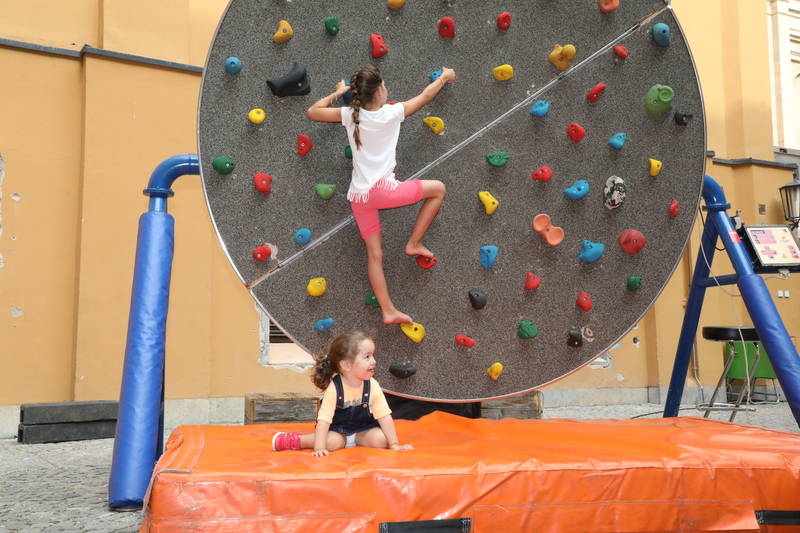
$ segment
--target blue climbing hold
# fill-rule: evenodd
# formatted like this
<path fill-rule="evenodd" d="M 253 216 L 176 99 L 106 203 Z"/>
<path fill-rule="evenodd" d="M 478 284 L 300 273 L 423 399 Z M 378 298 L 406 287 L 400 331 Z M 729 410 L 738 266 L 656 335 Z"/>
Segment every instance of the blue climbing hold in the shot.
<path fill-rule="evenodd" d="M 441 74 L 442 74 L 443 70 L 438 70 L 430 74 L 429 78 L 431 83 L 437 80 Z"/>
<path fill-rule="evenodd" d="M 604 251 L 604 245 L 601 243 L 594 243 L 588 240 L 583 240 L 581 246 L 582 250 L 579 257 L 580 260 L 589 263 L 597 261 L 600 258 Z"/>
<path fill-rule="evenodd" d="M 305 228 L 302 228 L 296 232 L 294 236 L 294 241 L 298 244 L 306 244 L 310 241 L 311 237 L 311 231 Z"/>
<path fill-rule="evenodd" d="M 625 133 L 618 133 L 613 136 L 608 142 L 609 145 L 615 148 L 620 149 L 624 146 L 627 136 Z"/>
<path fill-rule="evenodd" d="M 331 328 L 334 324 L 334 320 L 331 318 L 325 318 L 317 321 L 314 327 L 315 331 L 323 332 Z"/>
<path fill-rule="evenodd" d="M 584 180 L 578 180 L 572 187 L 568 188 L 563 191 L 565 195 L 572 199 L 576 200 L 580 199 L 584 197 L 588 194 L 589 190 L 589 185 L 588 181 Z"/>
<path fill-rule="evenodd" d="M 669 47 L 671 39 L 670 36 L 670 29 L 668 25 L 664 23 L 658 23 L 653 26 L 652 32 L 653 38 L 657 45 L 664 47 Z"/>
<path fill-rule="evenodd" d="M 480 261 L 482 266 L 487 269 L 491 269 L 495 263 L 498 251 L 498 247 L 493 245 L 488 245 L 480 248 Z"/>
<path fill-rule="evenodd" d="M 349 106 L 352 98 L 352 95 L 350 90 L 348 90 L 342 97 L 342 101 L 344 105 Z M 350 85 L 350 81 L 348 80 L 344 82 L 347 87 L 351 86 Z"/>
<path fill-rule="evenodd" d="M 548 113 L 550 105 L 549 103 L 545 101 L 540 100 L 535 102 L 530 110 L 530 114 L 537 117 L 544 117 Z"/>
<path fill-rule="evenodd" d="M 241 60 L 235 57 L 228 57 L 225 62 L 225 68 L 228 73 L 232 74 L 236 74 L 242 69 L 242 65 Z"/>

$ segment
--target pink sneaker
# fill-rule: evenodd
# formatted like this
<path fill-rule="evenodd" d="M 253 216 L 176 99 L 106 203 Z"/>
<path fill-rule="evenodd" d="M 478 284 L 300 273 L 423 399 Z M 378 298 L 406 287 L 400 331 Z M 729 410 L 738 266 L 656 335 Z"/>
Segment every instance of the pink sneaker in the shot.
<path fill-rule="evenodd" d="M 300 435 L 296 432 L 280 432 L 273 435 L 272 444 L 273 451 L 299 450 L 301 449 L 300 440 Z"/>

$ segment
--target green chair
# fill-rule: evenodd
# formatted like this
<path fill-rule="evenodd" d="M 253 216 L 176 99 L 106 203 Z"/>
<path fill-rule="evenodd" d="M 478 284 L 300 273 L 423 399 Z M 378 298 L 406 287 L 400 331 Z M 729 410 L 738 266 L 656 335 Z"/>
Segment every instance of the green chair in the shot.
<path fill-rule="evenodd" d="M 746 342 L 743 350 L 743 342 L 732 342 L 734 350 L 734 357 L 726 375 L 726 385 L 728 401 L 733 401 L 739 393 L 732 392 L 732 380 L 746 380 L 748 371 L 753 370 L 752 366 L 756 360 L 757 352 L 761 352 L 750 383 L 750 403 L 778 403 L 780 400 L 776 384 L 777 379 L 766 350 L 760 342 Z M 772 381 L 772 392 L 765 392 L 755 391 L 755 386 L 758 379 L 767 379 Z M 722 346 L 723 361 L 727 362 L 730 350 L 730 342 Z"/>

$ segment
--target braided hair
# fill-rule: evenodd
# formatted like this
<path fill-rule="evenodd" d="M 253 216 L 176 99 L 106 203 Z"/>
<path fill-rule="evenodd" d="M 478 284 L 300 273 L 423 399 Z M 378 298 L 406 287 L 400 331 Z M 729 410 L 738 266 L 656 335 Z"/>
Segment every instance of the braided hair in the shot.
<path fill-rule="evenodd" d="M 314 358 L 316 362 L 312 374 L 311 379 L 313 383 L 319 390 L 323 391 L 327 389 L 334 374 L 340 371 L 339 368 L 340 363 L 345 360 L 354 361 L 358 353 L 358 346 L 364 340 L 373 340 L 370 336 L 359 331 L 350 331 L 339 335 L 333 340 L 327 353 L 323 351 L 317 354 Z"/>
<path fill-rule="evenodd" d="M 361 109 L 372 102 L 378 89 L 380 88 L 383 82 L 382 74 L 376 66 L 370 65 L 365 65 L 358 69 L 351 77 L 350 81 L 351 101 L 350 106 L 355 127 L 354 132 L 354 138 L 357 149 L 360 149 L 361 145 L 359 127 L 359 114 Z"/>

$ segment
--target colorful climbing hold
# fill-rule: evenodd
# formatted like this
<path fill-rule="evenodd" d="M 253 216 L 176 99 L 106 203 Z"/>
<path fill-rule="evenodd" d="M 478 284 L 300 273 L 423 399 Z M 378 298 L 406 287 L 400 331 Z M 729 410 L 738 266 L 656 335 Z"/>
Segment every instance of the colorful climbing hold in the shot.
<path fill-rule="evenodd" d="M 499 205 L 499 201 L 495 198 L 494 198 L 492 194 L 487 191 L 480 191 L 478 194 L 479 199 L 483 204 L 485 208 L 486 214 L 492 215 Z"/>
<path fill-rule="evenodd" d="M 507 12 L 503 12 L 498 15 L 496 22 L 499 30 L 505 31 L 510 27 L 512 20 L 511 14 Z"/>
<path fill-rule="evenodd" d="M 578 180 L 575 184 L 568 188 L 563 190 L 563 193 L 568 197 L 575 200 L 581 199 L 587 195 L 590 189 L 588 181 L 584 180 Z"/>
<path fill-rule="evenodd" d="M 488 301 L 488 297 L 482 290 L 478 289 L 471 289 L 468 293 L 469 298 L 472 306 L 475 310 L 479 310 L 485 307 Z"/>
<path fill-rule="evenodd" d="M 253 250 L 253 258 L 257 260 L 263 262 L 272 255 L 272 249 L 267 245 L 263 245 Z"/>
<path fill-rule="evenodd" d="M 432 83 L 435 81 L 440 77 L 443 72 L 444 71 L 440 69 L 431 73 L 429 77 L 430 82 Z"/>
<path fill-rule="evenodd" d="M 225 68 L 228 73 L 232 74 L 236 74 L 242 70 L 242 64 L 240 59 L 236 57 L 228 57 L 225 62 Z"/>
<path fill-rule="evenodd" d="M 541 279 L 532 272 L 527 272 L 524 288 L 526 290 L 531 290 L 535 289 L 539 287 L 541 283 Z"/>
<path fill-rule="evenodd" d="M 486 269 L 491 269 L 495 264 L 498 252 L 498 247 L 493 245 L 488 245 L 480 247 L 480 262 L 482 266 Z"/>
<path fill-rule="evenodd" d="M 606 84 L 602 83 L 599 83 L 593 87 L 591 91 L 587 94 L 586 98 L 592 102 L 592 103 L 597 102 L 598 99 L 602 94 L 606 88 Z"/>
<path fill-rule="evenodd" d="M 593 330 L 586 326 L 585 326 L 581 328 L 581 334 L 584 339 L 588 342 L 592 342 L 597 338 L 596 334 Z"/>
<path fill-rule="evenodd" d="M 574 347 L 581 347 L 583 344 L 583 338 L 582 334 L 580 330 L 576 328 L 571 328 L 568 332 L 568 336 L 567 345 Z"/>
<path fill-rule="evenodd" d="M 350 144 L 346 144 L 344 151 L 344 154 L 347 159 L 352 159 L 353 157 L 352 149 Z"/>
<path fill-rule="evenodd" d="M 319 332 L 324 332 L 331 328 L 334 324 L 333 318 L 328 318 L 322 319 L 316 322 L 314 326 L 314 329 Z"/>
<path fill-rule="evenodd" d="M 549 102 L 539 100 L 534 103 L 530 110 L 530 114 L 537 117 L 544 117 L 548 113 L 550 105 Z"/>
<path fill-rule="evenodd" d="M 257 124 L 262 124 L 265 119 L 265 114 L 264 109 L 256 108 L 251 110 L 248 114 L 248 118 L 252 123 Z"/>
<path fill-rule="evenodd" d="M 278 29 L 273 36 L 273 41 L 276 43 L 281 43 L 287 41 L 292 38 L 293 34 L 293 30 L 290 24 L 286 20 L 281 20 L 279 23 Z"/>
<path fill-rule="evenodd" d="M 627 58 L 628 54 L 627 48 L 624 46 L 614 46 L 614 51 L 619 57 L 624 59 Z"/>
<path fill-rule="evenodd" d="M 374 293 L 374 291 L 370 291 L 366 296 L 364 302 L 365 304 L 374 308 L 380 308 L 380 306 Z"/>
<path fill-rule="evenodd" d="M 630 254 L 637 254 L 643 249 L 646 244 L 646 238 L 640 231 L 633 229 L 625 229 L 619 237 L 619 244 L 624 251 Z"/>
<path fill-rule="evenodd" d="M 599 7 L 602 12 L 609 13 L 615 10 L 619 7 L 619 0 L 599 0 Z"/>
<path fill-rule="evenodd" d="M 270 175 L 263 173 L 255 173 L 253 177 L 254 182 L 254 186 L 257 190 L 267 196 L 271 192 L 272 178 Z"/>
<path fill-rule="evenodd" d="M 327 33 L 331 36 L 336 36 L 338 33 L 340 28 L 339 24 L 338 19 L 332 16 L 330 16 L 325 19 L 324 23 Z"/>
<path fill-rule="evenodd" d="M 622 178 L 615 176 L 611 176 L 606 182 L 604 189 L 604 204 L 607 209 L 612 210 L 620 207 L 625 199 L 626 197 L 626 187 Z"/>
<path fill-rule="evenodd" d="M 528 339 L 536 337 L 539 333 L 538 329 L 532 322 L 528 321 L 521 321 L 518 326 L 517 333 L 518 338 L 523 339 Z"/>
<path fill-rule="evenodd" d="M 593 308 L 593 303 L 590 295 L 586 291 L 581 291 L 578 296 L 576 300 L 576 305 L 585 311 L 589 311 Z"/>
<path fill-rule="evenodd" d="M 438 261 L 438 259 L 434 257 L 430 258 L 424 256 L 418 255 L 416 258 L 416 262 L 421 268 L 426 269 L 432 268 Z"/>
<path fill-rule="evenodd" d="M 405 4 L 406 0 L 388 0 L 388 7 L 392 9 L 398 9 L 402 7 Z"/>
<path fill-rule="evenodd" d="M 401 379 L 405 379 L 412 376 L 416 373 L 416 369 L 414 365 L 408 362 L 405 363 L 393 364 L 389 366 L 389 372 L 394 376 Z"/>
<path fill-rule="evenodd" d="M 307 287 L 307 292 L 312 296 L 317 297 L 323 295 L 326 291 L 327 287 L 327 283 L 325 278 L 314 278 L 309 281 Z"/>
<path fill-rule="evenodd" d="M 475 340 L 463 334 L 459 334 L 455 336 L 455 340 L 459 345 L 467 347 L 472 347 L 476 344 Z"/>
<path fill-rule="evenodd" d="M 486 371 L 493 380 L 497 380 L 503 372 L 503 366 L 500 362 L 496 362 L 490 366 Z"/>
<path fill-rule="evenodd" d="M 279 97 L 294 96 L 300 96 L 309 94 L 311 90 L 309 77 L 305 65 L 296 61 L 291 71 L 282 77 L 267 80 L 267 84 L 274 95 Z"/>
<path fill-rule="evenodd" d="M 560 244 L 564 238 L 564 233 L 563 229 L 552 225 L 549 215 L 545 214 L 540 214 L 534 217 L 532 225 L 534 230 L 538 232 L 546 241 L 549 245 L 554 246 Z"/>
<path fill-rule="evenodd" d="M 421 324 L 414 322 L 413 324 L 403 323 L 400 324 L 402 331 L 413 341 L 417 343 L 421 342 L 425 336 L 425 328 Z"/>
<path fill-rule="evenodd" d="M 547 182 L 553 177 L 553 172 L 551 168 L 547 166 L 542 166 L 533 171 L 532 175 L 532 179 Z"/>
<path fill-rule="evenodd" d="M 384 41 L 382 36 L 378 34 L 370 34 L 370 38 L 372 49 L 372 57 L 377 59 L 383 56 L 388 52 L 388 48 Z"/>
<path fill-rule="evenodd" d="M 350 105 L 352 98 L 352 93 L 350 89 L 349 90 L 350 85 L 350 81 L 349 80 L 345 80 L 345 86 L 349 88 L 348 89 L 341 97 L 343 105 L 348 106 Z"/>
<path fill-rule="evenodd" d="M 227 157 L 223 156 L 217 156 L 212 161 L 212 166 L 215 170 L 221 174 L 230 174 L 234 169 L 236 165 L 232 160 Z"/>
<path fill-rule="evenodd" d="M 439 22 L 439 33 L 441 37 L 450 38 L 455 37 L 455 22 L 451 17 L 447 16 L 442 18 Z"/>
<path fill-rule="evenodd" d="M 676 124 L 680 126 L 686 126 L 693 117 L 693 114 L 684 113 L 679 111 L 675 111 L 674 117 Z"/>
<path fill-rule="evenodd" d="M 618 149 L 623 149 L 627 136 L 625 133 L 618 133 L 613 136 L 608 142 L 609 146 Z"/>
<path fill-rule="evenodd" d="M 427 125 L 437 135 L 441 133 L 445 127 L 444 122 L 441 118 L 437 117 L 423 117 L 423 123 Z"/>
<path fill-rule="evenodd" d="M 576 56 L 576 49 L 574 45 L 569 44 L 564 46 L 555 45 L 552 52 L 548 56 L 549 61 L 560 70 L 567 70 L 570 66 L 570 61 Z"/>
<path fill-rule="evenodd" d="M 497 80 L 502 81 L 510 80 L 514 75 L 513 66 L 506 64 L 499 66 L 494 68 L 492 72 L 494 76 Z"/>
<path fill-rule="evenodd" d="M 601 257 L 604 252 L 604 245 L 601 243 L 595 243 L 588 240 L 583 240 L 581 244 L 581 252 L 579 256 L 579 260 L 589 263 L 597 261 Z"/>
<path fill-rule="evenodd" d="M 674 217 L 678 215 L 680 210 L 680 206 L 678 201 L 673 199 L 669 208 L 670 215 Z"/>
<path fill-rule="evenodd" d="M 658 117 L 671 110 L 672 106 L 671 103 L 674 97 L 674 90 L 668 86 L 660 85 L 654 85 L 648 92 L 646 96 L 645 104 L 648 114 L 653 117 Z"/>
<path fill-rule="evenodd" d="M 505 152 L 494 152 L 486 156 L 488 163 L 494 167 L 501 167 L 507 164 L 509 160 L 509 155 Z"/>
<path fill-rule="evenodd" d="M 570 123 L 567 127 L 567 134 L 572 141 L 576 143 L 580 142 L 584 137 L 586 132 L 584 128 L 576 123 Z"/>
<path fill-rule="evenodd" d="M 663 166 L 661 162 L 655 159 L 648 159 L 650 170 L 650 176 L 657 176 L 660 172 Z"/>
<path fill-rule="evenodd" d="M 321 198 L 327 200 L 331 198 L 335 195 L 337 188 L 335 184 L 317 184 L 315 188 L 316 194 Z"/>
<path fill-rule="evenodd" d="M 627 291 L 634 292 L 640 288 L 643 282 L 643 278 L 640 276 L 629 276 L 627 282 Z"/>
<path fill-rule="evenodd" d="M 300 157 L 305 157 L 309 152 L 312 148 L 312 142 L 309 136 L 305 134 L 299 134 L 297 141 L 297 152 Z"/>
<path fill-rule="evenodd" d="M 658 23 L 653 26 L 652 32 L 653 38 L 656 44 L 661 47 L 669 47 L 671 39 L 670 34 L 670 29 L 668 25 L 664 23 Z"/>
<path fill-rule="evenodd" d="M 298 244 L 306 244 L 310 242 L 311 236 L 311 231 L 305 228 L 301 228 L 301 229 L 297 231 L 294 235 L 294 241 Z"/>

